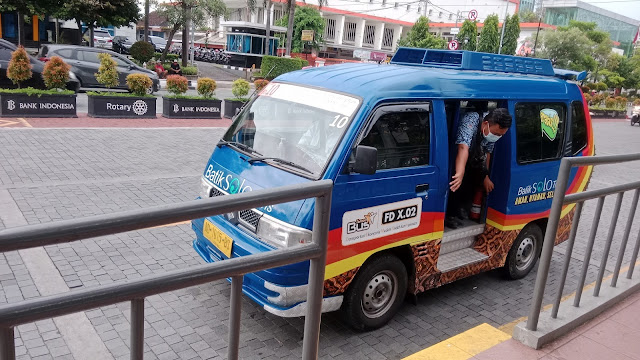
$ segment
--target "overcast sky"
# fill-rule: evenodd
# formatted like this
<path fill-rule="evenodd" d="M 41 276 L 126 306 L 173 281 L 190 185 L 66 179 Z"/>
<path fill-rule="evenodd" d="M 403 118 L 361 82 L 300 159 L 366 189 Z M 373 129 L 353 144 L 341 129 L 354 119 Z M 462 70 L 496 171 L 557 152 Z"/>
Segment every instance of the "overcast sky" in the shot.
<path fill-rule="evenodd" d="M 640 0 L 581 0 L 583 1 L 608 10 L 618 13 L 637 20 L 640 20 Z"/>

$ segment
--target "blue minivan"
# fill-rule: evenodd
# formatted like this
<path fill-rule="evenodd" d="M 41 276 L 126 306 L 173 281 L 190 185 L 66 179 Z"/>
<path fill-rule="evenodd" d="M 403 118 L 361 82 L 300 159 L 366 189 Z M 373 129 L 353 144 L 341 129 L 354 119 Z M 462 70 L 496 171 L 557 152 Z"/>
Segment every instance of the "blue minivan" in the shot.
<path fill-rule="evenodd" d="M 400 48 L 389 64 L 345 64 L 301 70 L 280 75 L 244 106 L 215 148 L 203 172 L 201 197 L 222 196 L 324 179 L 334 181 L 324 289 L 323 311 L 342 310 L 346 321 L 356 329 L 367 330 L 383 326 L 401 306 L 404 297 L 491 269 L 503 268 L 508 278 L 523 278 L 533 269 L 539 255 L 561 158 L 565 156 L 590 156 L 595 153 L 590 117 L 578 82 L 587 74 L 555 69 L 548 60 L 462 51 Z M 199 219 L 191 223 L 196 236 L 192 246 L 207 263 L 310 242 L 314 205 L 314 198 Z M 463 225 L 454 229 L 444 226 L 456 148 L 455 139 L 459 123 L 465 114 L 479 109 L 507 108 L 514 122 L 495 147 L 488 172 L 496 188 L 483 198 L 479 220 L 462 220 Z M 305 262 L 245 275 L 242 292 L 269 312 L 286 317 L 304 315 L 309 262 Z M 591 167 L 573 168 L 568 193 L 583 191 L 591 175 Z M 563 209 L 556 244 L 567 239 L 575 208 L 571 204 Z"/>

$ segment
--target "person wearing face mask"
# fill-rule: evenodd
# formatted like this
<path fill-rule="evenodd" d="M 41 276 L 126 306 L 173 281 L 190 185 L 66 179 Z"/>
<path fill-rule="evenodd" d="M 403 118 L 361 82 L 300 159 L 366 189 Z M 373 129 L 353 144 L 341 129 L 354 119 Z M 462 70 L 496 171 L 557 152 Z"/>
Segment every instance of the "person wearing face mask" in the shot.
<path fill-rule="evenodd" d="M 493 152 L 495 144 L 507 131 L 511 125 L 512 118 L 507 109 L 503 108 L 498 108 L 488 112 L 470 112 L 466 114 L 459 124 L 456 141 L 458 151 L 455 162 L 455 168 L 450 185 L 451 190 L 448 215 L 445 222 L 447 227 L 456 228 L 462 225 L 453 215 L 463 219 L 467 217 L 462 207 L 461 201 L 473 195 L 465 194 L 456 194 L 464 180 L 469 183 L 471 189 L 482 188 L 486 194 L 494 190 L 494 185 L 489 176 L 490 157 Z"/>

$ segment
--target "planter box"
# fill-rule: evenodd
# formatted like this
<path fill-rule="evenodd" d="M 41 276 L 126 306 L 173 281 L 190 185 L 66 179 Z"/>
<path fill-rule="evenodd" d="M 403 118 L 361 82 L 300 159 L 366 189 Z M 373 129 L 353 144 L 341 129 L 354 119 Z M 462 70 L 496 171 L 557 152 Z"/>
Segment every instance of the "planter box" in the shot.
<path fill-rule="evenodd" d="M 156 118 L 156 97 L 132 97 L 110 96 L 100 96 L 90 95 L 88 98 L 88 115 L 92 117 L 123 118 Z"/>
<path fill-rule="evenodd" d="M 30 96 L 25 94 L 6 94 L 4 93 L 0 95 L 0 117 L 77 117 L 76 110 L 76 95 L 34 95 Z"/>
<path fill-rule="evenodd" d="M 626 117 L 626 110 L 608 110 L 590 109 L 590 112 L 593 113 L 592 118 L 622 118 Z"/>
<path fill-rule="evenodd" d="M 213 119 L 217 119 L 221 118 L 221 110 L 222 100 L 205 99 L 179 99 L 163 97 L 163 116 L 169 118 L 192 118 Z"/>
<path fill-rule="evenodd" d="M 230 119 L 234 117 L 236 113 L 236 109 L 241 109 L 244 104 L 244 102 L 238 101 L 232 101 L 224 99 L 224 117 L 228 118 Z"/>

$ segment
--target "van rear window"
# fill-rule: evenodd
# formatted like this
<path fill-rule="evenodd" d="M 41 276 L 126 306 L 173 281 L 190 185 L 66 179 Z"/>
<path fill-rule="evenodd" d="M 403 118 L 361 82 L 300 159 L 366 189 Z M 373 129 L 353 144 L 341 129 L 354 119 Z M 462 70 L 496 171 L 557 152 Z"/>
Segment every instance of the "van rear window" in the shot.
<path fill-rule="evenodd" d="M 564 139 L 566 118 L 566 106 L 562 103 L 517 103 L 515 109 L 516 140 L 517 142 L 517 159 L 518 163 L 527 163 L 559 159 L 562 155 Z"/>
<path fill-rule="evenodd" d="M 572 103 L 572 115 L 571 130 L 572 144 L 571 142 L 572 156 L 577 154 L 586 147 L 587 143 L 587 135 L 586 118 L 584 112 L 584 105 L 580 102 L 577 101 Z"/>

